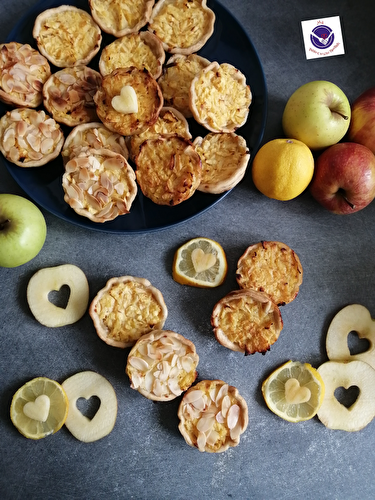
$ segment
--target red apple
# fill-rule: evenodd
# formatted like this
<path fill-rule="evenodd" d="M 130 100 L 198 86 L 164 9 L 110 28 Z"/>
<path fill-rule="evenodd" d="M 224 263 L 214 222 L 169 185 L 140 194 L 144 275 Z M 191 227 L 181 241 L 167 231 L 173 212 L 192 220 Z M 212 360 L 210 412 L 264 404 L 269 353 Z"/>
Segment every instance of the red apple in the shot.
<path fill-rule="evenodd" d="M 375 154 L 375 88 L 370 88 L 361 94 L 352 104 L 351 109 L 352 111 L 351 120 L 348 132 L 348 138 L 349 140 L 363 145 L 367 147 Z"/>
<path fill-rule="evenodd" d="M 344 142 L 333 145 L 324 151 L 317 159 L 315 165 L 314 175 L 310 185 L 310 191 L 313 197 L 323 206 L 328 210 L 337 214 L 348 214 L 356 212 L 366 207 L 375 197 L 375 155 L 366 147 L 360 144 L 349 142 Z"/>

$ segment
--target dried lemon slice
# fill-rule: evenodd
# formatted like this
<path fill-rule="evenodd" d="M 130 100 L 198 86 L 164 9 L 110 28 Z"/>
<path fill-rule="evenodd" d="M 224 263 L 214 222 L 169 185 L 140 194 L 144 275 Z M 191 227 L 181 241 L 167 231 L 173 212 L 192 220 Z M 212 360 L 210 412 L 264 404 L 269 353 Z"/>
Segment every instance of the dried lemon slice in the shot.
<path fill-rule="evenodd" d="M 302 363 L 295 361 L 288 361 L 273 372 L 262 384 L 262 392 L 266 403 L 270 410 L 280 417 L 292 423 L 308 420 L 315 416 L 322 404 L 325 392 L 325 387 L 323 379 L 316 369 L 307 363 Z"/>
<path fill-rule="evenodd" d="M 216 287 L 222 284 L 225 279 L 227 272 L 227 262 L 225 253 L 220 244 L 215 241 L 208 238 L 199 237 L 190 240 L 180 247 L 175 253 L 173 265 L 173 279 L 177 282 L 181 284 L 204 288 L 209 288 Z"/>
<path fill-rule="evenodd" d="M 45 437 L 56 432 L 62 427 L 66 420 L 68 413 L 69 402 L 66 394 L 60 383 L 45 377 L 39 377 L 31 380 L 21 387 L 14 395 L 11 403 L 10 412 L 10 416 L 13 423 L 20 433 L 27 438 L 37 440 Z"/>

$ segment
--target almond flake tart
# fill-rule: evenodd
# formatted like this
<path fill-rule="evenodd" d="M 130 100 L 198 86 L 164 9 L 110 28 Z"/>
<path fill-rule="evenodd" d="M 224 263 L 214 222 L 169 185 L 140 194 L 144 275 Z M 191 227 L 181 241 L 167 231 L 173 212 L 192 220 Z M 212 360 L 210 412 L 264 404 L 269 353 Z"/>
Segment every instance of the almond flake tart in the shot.
<path fill-rule="evenodd" d="M 158 330 L 142 336 L 136 343 L 129 353 L 126 368 L 126 372 L 131 382 L 131 387 L 147 398 L 154 401 L 170 401 L 179 396 L 190 387 L 197 377 L 196 369 L 199 359 L 194 344 L 183 336 L 175 332 L 167 330 Z"/>
<path fill-rule="evenodd" d="M 191 84 L 190 91 L 190 107 L 195 120 L 209 130 L 213 132 L 233 132 L 246 123 L 252 99 L 252 94 L 249 85 L 247 85 L 245 76 L 236 68 L 232 65 L 227 63 L 220 64 L 214 61 L 195 76 Z"/>
<path fill-rule="evenodd" d="M 109 279 L 105 287 L 99 291 L 89 307 L 89 312 L 98 335 L 103 341 L 112 346 L 122 348 L 133 346 L 141 336 L 163 328 L 168 312 L 161 292 L 150 283 L 147 279 L 130 276 L 123 276 Z"/>
<path fill-rule="evenodd" d="M 28 44 L 22 44 L 15 42 L 0 44 L 0 100 L 6 104 L 24 107 L 37 108 L 42 102 L 42 90 L 44 84 L 51 74 L 50 66 L 48 60 Z"/>
<path fill-rule="evenodd" d="M 221 380 L 203 380 L 192 387 L 183 395 L 178 411 L 178 416 L 180 420 L 179 429 L 187 444 L 197 448 L 200 452 L 218 453 L 226 451 L 230 447 L 234 447 L 239 444 L 241 436 L 248 426 L 248 410 L 247 403 L 235 387 L 229 385 Z"/>
<path fill-rule="evenodd" d="M 194 78 L 201 70 L 209 65 L 210 61 L 196 54 L 185 55 L 179 54 L 175 54 L 168 59 L 163 70 L 163 74 L 158 78 L 158 83 L 162 91 L 165 106 L 170 106 L 178 110 L 187 118 L 192 118 L 192 113 L 190 107 L 190 89 L 191 83 Z"/>
<path fill-rule="evenodd" d="M 156 35 L 162 42 L 165 51 L 170 53 L 191 54 L 200 50 L 211 36 L 214 30 L 215 16 L 214 12 L 206 6 L 206 0 L 159 0 L 152 9 L 152 13 L 148 25 L 148 29 Z"/>
<path fill-rule="evenodd" d="M 204 138 L 198 137 L 195 139 L 193 144 L 202 161 L 202 178 L 198 190 L 207 193 L 220 194 L 233 188 L 241 181 L 244 176 L 250 157 L 246 142 L 244 138 L 234 133 L 209 133 Z"/>
<path fill-rule="evenodd" d="M 88 0 L 93 18 L 104 32 L 111 34 L 118 38 L 128 34 L 138 32 L 149 21 L 155 0 Z"/>
<path fill-rule="evenodd" d="M 119 68 L 102 78 L 102 83 L 94 97 L 98 116 L 107 128 L 122 135 L 127 136 L 141 133 L 156 122 L 163 104 L 163 97 L 159 86 L 156 81 L 149 73 L 146 69 L 141 70 L 133 66 L 128 68 Z M 130 87 L 136 99 L 136 109 L 129 109 L 122 105 L 122 97 L 125 90 L 129 91 Z M 124 105 L 128 99 L 124 98 Z"/>
<path fill-rule="evenodd" d="M 91 122 L 97 120 L 96 107 L 93 98 L 101 83 L 102 76 L 96 71 L 85 65 L 81 65 L 69 68 L 65 68 L 52 74 L 43 86 L 43 100 L 45 108 L 49 111 L 55 120 L 68 126 L 73 127 L 82 123 Z"/>
<path fill-rule="evenodd" d="M 101 31 L 98 25 L 94 21 L 91 15 L 85 11 L 70 5 L 61 5 L 60 7 L 48 9 L 39 14 L 35 21 L 32 34 L 37 43 L 39 51 L 53 64 L 58 67 L 71 67 L 77 65 L 87 65 L 91 60 L 99 51 L 102 39 Z"/>
<path fill-rule="evenodd" d="M 64 193 L 64 199 L 77 214 L 86 217 L 94 222 L 102 223 L 110 221 L 121 215 L 128 214 L 137 193 L 137 188 L 134 171 L 123 156 L 106 149 L 94 150 L 89 149 L 74 157 L 65 164 L 65 171 L 62 181 Z"/>
<path fill-rule="evenodd" d="M 46 164 L 59 155 L 63 146 L 64 140 L 64 136 L 59 124 L 42 110 L 38 111 L 30 108 L 19 108 L 7 112 L 0 120 L 0 150 L 6 159 L 15 164 L 22 167 L 37 167 Z"/>
<path fill-rule="evenodd" d="M 214 306 L 211 317 L 211 322 L 217 341 L 222 345 L 233 351 L 242 352 L 246 355 L 253 354 L 257 352 L 265 354 L 277 340 L 283 327 L 283 323 L 280 310 L 267 294 L 249 289 L 244 290 L 236 290 L 229 293 L 224 297 Z"/>
<path fill-rule="evenodd" d="M 142 143 L 139 154 L 135 157 L 136 167 L 136 175 L 137 181 L 144 195 L 158 205 L 165 205 L 174 206 L 188 199 L 193 195 L 200 183 L 201 177 L 201 161 L 199 156 L 190 142 L 181 137 L 161 137 L 154 139 L 149 139 Z"/>
<path fill-rule="evenodd" d="M 86 152 L 91 149 L 95 150 L 106 149 L 121 155 L 126 159 L 128 159 L 129 154 L 125 139 L 124 137 L 107 129 L 101 122 L 90 122 L 75 126 L 66 138 L 61 152 L 64 164 L 71 159 L 77 156 L 82 152 Z"/>
<path fill-rule="evenodd" d="M 283 243 L 274 241 L 263 241 L 248 247 L 237 263 L 236 279 L 241 289 L 252 289 L 267 293 L 275 303 L 280 306 L 289 303 L 295 299 L 298 293 L 303 280 L 303 269 L 299 258 L 295 252 L 288 246 Z"/>
<path fill-rule="evenodd" d="M 99 62 L 99 71 L 104 76 L 108 75 L 114 70 L 120 68 L 125 68 L 133 66 L 141 70 L 146 68 L 153 78 L 157 79 L 162 74 L 162 69 L 165 59 L 165 52 L 159 39 L 154 35 L 148 31 L 142 31 L 138 33 L 132 33 L 117 39 L 113 42 L 109 44 L 102 50 Z"/>

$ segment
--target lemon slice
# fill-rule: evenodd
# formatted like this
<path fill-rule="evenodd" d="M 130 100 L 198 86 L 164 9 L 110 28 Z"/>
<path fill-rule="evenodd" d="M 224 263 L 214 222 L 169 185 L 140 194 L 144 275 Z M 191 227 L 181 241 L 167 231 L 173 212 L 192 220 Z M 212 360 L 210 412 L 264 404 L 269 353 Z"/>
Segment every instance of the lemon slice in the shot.
<path fill-rule="evenodd" d="M 11 403 L 10 414 L 11 419 L 16 428 L 27 438 L 37 440 L 45 437 L 58 431 L 65 422 L 68 414 L 68 408 L 69 404 L 67 396 L 61 385 L 55 381 L 44 377 L 39 377 L 31 380 L 21 387 L 14 395 Z"/>
<path fill-rule="evenodd" d="M 273 372 L 262 384 L 262 392 L 266 403 L 270 410 L 280 417 L 290 422 L 298 422 L 308 420 L 315 416 L 319 409 L 323 401 L 325 389 L 323 380 L 317 370 L 307 363 L 302 363 L 294 361 L 288 361 Z"/>
<path fill-rule="evenodd" d="M 173 265 L 173 279 L 177 282 L 181 284 L 204 288 L 216 287 L 222 284 L 227 274 L 227 262 L 225 253 L 220 244 L 213 240 L 206 238 L 199 237 L 190 240 L 180 247 L 175 253 Z"/>

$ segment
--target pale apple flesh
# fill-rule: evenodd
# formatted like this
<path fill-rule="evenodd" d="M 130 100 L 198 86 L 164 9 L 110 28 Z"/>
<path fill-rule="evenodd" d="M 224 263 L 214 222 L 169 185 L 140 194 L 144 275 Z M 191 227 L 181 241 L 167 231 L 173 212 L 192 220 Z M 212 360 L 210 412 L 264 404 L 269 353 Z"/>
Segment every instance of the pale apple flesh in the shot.
<path fill-rule="evenodd" d="M 0 194 L 0 267 L 5 267 L 10 268 L 17 267 L 30 261 L 39 253 L 43 246 L 46 238 L 46 223 L 43 214 L 32 202 L 21 196 L 10 194 Z"/>
<path fill-rule="evenodd" d="M 286 137 L 294 138 L 303 142 L 313 150 L 319 150 L 330 146 L 340 141 L 345 135 L 350 125 L 351 111 L 349 100 L 341 89 L 333 83 L 325 81 L 312 81 L 301 86 L 291 95 L 284 109 L 282 120 L 282 126 Z"/>
<path fill-rule="evenodd" d="M 337 214 L 348 214 L 357 212 L 361 210 L 371 203 L 375 197 L 375 155 L 367 148 L 359 144 L 347 142 L 336 144 L 325 150 L 316 160 L 314 174 L 310 187 L 310 191 L 313 197 L 323 206 L 328 210 Z"/>
<path fill-rule="evenodd" d="M 363 145 L 367 147 L 375 154 L 375 88 L 371 88 L 361 94 L 352 104 L 352 114 L 350 126 L 348 132 L 348 136 L 349 140 Z"/>

